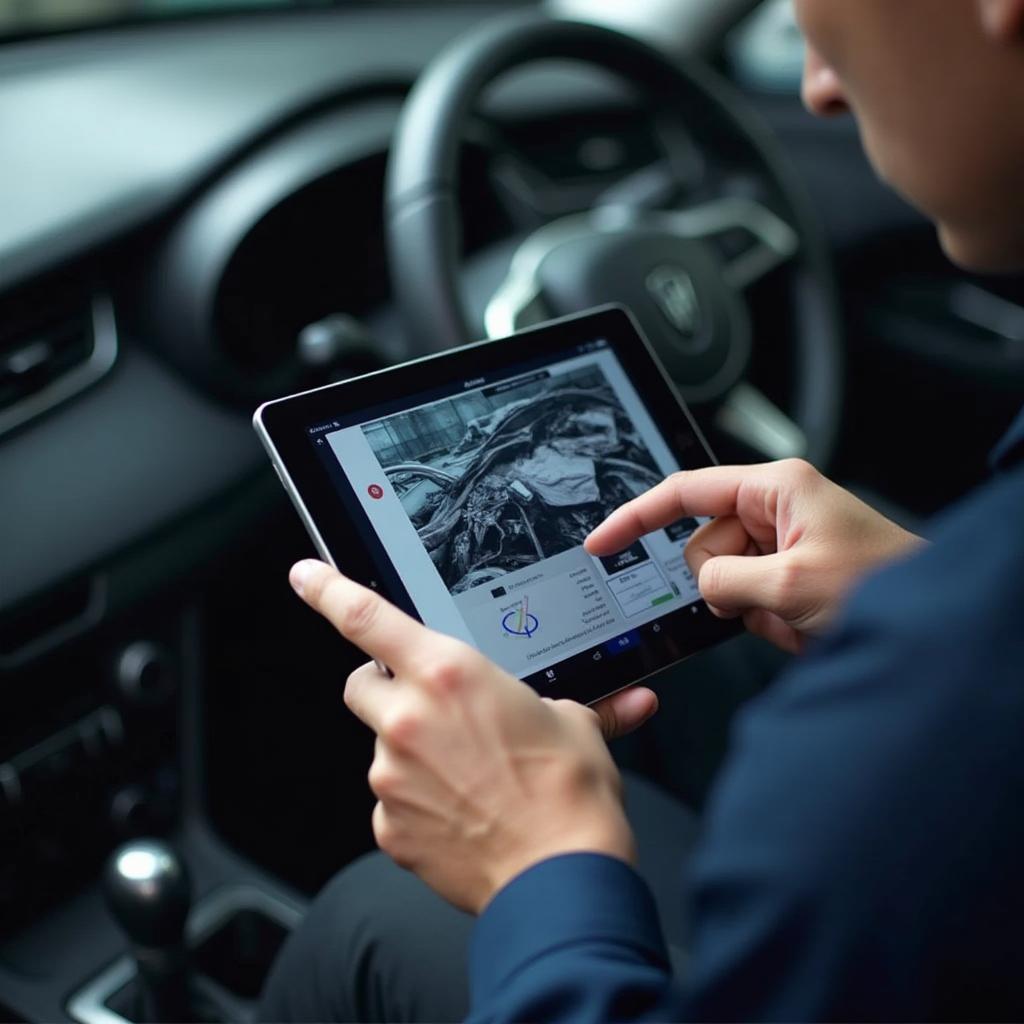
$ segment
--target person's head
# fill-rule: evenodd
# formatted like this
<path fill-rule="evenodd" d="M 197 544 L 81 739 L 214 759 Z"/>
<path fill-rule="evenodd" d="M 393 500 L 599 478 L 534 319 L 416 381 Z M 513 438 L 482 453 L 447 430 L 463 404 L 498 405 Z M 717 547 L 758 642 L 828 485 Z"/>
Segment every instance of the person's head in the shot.
<path fill-rule="evenodd" d="M 937 223 L 945 252 L 962 266 L 980 270 L 1024 269 L 1024 0 L 795 0 L 798 19 L 809 44 L 802 95 L 810 111 L 823 116 L 850 110 L 856 116 L 869 157 L 881 176 Z"/>

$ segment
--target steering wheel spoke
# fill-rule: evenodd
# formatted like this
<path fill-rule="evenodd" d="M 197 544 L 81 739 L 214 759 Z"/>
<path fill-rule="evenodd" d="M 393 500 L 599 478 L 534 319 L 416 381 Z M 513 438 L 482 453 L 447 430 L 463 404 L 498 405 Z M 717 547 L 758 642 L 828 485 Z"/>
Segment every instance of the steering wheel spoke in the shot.
<path fill-rule="evenodd" d="M 499 292 L 488 306 L 485 316 L 485 326 L 488 338 L 498 338 L 546 321 L 554 318 L 540 290 L 527 294 L 523 293 L 518 300 L 505 305 Z"/>
<path fill-rule="evenodd" d="M 714 423 L 717 429 L 770 460 L 807 457 L 809 449 L 807 437 L 803 430 L 762 392 L 747 382 L 741 382 L 730 391 L 716 412 Z"/>
<path fill-rule="evenodd" d="M 494 155 L 490 167 L 490 178 L 498 199 L 506 213 L 517 227 L 536 227 L 544 222 L 586 206 L 589 197 L 580 190 L 557 185 L 537 166 L 511 150 L 507 149 Z"/>
<path fill-rule="evenodd" d="M 679 189 L 679 180 L 670 160 L 666 157 L 629 173 L 603 191 L 594 203 L 595 213 L 605 210 L 623 211 L 635 216 L 644 211 L 661 208 L 670 204 Z"/>
<path fill-rule="evenodd" d="M 584 237 L 595 229 L 591 214 L 574 214 L 551 222 L 533 233 L 517 249 L 511 261 L 507 275 L 488 303 L 484 319 L 487 336 L 491 338 L 502 337 L 532 324 L 539 323 L 553 315 L 545 303 L 538 274 L 544 259 L 552 249 L 577 237 Z"/>
<path fill-rule="evenodd" d="M 704 240 L 727 237 L 732 246 L 745 238 L 749 244 L 736 246 L 737 251 L 729 254 L 724 272 L 727 285 L 743 292 L 770 272 L 797 255 L 800 248 L 799 235 L 787 222 L 760 203 L 744 197 L 726 196 L 692 207 L 664 214 L 665 222 L 683 237 Z"/>

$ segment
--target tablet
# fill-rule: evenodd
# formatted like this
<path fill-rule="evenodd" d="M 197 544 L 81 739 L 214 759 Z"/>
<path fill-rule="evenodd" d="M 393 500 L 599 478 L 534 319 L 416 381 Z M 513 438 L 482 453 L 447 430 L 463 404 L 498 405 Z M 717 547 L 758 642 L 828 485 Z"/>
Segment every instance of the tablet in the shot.
<path fill-rule="evenodd" d="M 610 306 L 529 329 L 508 338 L 481 342 L 265 404 L 254 414 L 255 427 L 321 556 L 353 579 L 369 586 L 432 628 L 466 641 L 545 696 L 593 702 L 737 633 L 738 625 L 715 617 L 701 599 L 682 552 L 698 521 L 688 518 L 645 537 L 614 557 L 595 558 L 583 551 L 583 539 L 616 508 L 677 470 L 713 465 L 712 453 L 629 312 Z"/>

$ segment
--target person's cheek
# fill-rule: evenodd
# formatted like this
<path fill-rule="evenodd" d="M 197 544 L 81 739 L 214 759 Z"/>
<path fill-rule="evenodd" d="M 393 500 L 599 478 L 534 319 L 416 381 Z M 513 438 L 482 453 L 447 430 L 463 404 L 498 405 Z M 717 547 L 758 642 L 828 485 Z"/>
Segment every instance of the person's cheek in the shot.
<path fill-rule="evenodd" d="M 824 0 L 794 0 L 794 15 L 796 23 L 801 33 L 811 49 L 818 50 L 823 37 L 827 31 L 827 20 L 823 15 L 828 12 L 822 11 L 825 4 Z"/>

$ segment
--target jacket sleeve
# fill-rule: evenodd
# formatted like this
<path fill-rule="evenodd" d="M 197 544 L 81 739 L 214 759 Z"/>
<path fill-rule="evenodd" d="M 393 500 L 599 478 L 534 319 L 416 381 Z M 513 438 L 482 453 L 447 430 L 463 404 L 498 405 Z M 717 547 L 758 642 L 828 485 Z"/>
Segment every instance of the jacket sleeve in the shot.
<path fill-rule="evenodd" d="M 663 1020 L 679 1018 L 680 994 L 673 988 L 665 945 L 651 894 L 639 876 L 625 863 L 602 855 L 583 853 L 558 856 L 530 868 L 499 892 L 477 922 L 470 951 L 471 1020 L 479 1022 L 556 1020 L 561 1021 Z"/>

